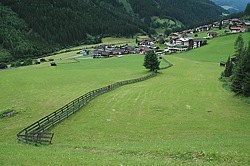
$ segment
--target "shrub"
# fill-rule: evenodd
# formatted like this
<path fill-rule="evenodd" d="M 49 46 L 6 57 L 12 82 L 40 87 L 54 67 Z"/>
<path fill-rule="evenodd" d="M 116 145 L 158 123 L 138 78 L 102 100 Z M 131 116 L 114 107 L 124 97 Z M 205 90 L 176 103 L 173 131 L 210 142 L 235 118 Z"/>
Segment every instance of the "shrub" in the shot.
<path fill-rule="evenodd" d="M 6 108 L 8 109 L 0 110 L 0 118 L 13 116 L 15 113 L 16 115 L 16 111 L 12 108 Z"/>
<path fill-rule="evenodd" d="M 32 65 L 33 64 L 33 60 L 29 58 L 27 59 L 23 62 L 23 66 Z"/>
<path fill-rule="evenodd" d="M 46 62 L 45 58 L 41 58 L 40 61 L 41 62 Z"/>
<path fill-rule="evenodd" d="M 5 63 L 0 63 L 0 69 L 6 69 L 7 68 L 7 64 Z"/>
<path fill-rule="evenodd" d="M 11 62 L 10 67 L 16 67 L 16 62 Z"/>
<path fill-rule="evenodd" d="M 15 67 L 19 67 L 23 65 L 22 64 L 20 61 L 17 61 Z"/>

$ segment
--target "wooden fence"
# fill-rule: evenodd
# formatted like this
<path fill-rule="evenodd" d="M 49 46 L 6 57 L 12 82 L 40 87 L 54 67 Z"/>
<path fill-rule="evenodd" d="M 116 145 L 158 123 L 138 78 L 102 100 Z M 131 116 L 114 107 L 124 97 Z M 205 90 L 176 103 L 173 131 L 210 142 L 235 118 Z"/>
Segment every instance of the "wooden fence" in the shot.
<path fill-rule="evenodd" d="M 46 132 L 48 130 L 60 122 L 76 112 L 90 101 L 96 97 L 102 94 L 106 93 L 119 87 L 125 85 L 143 81 L 153 77 L 157 75 L 157 73 L 153 72 L 152 73 L 146 76 L 139 78 L 118 82 L 109 85 L 89 92 L 81 96 L 74 100 L 57 110 L 37 121 L 29 126 L 25 128 L 17 134 L 18 140 L 27 143 L 36 143 L 34 144 L 41 143 L 51 143 L 54 133 Z M 168 68 L 172 66 L 172 64 L 167 61 L 166 61 L 169 65 L 165 68 L 161 68 L 164 69 Z"/>

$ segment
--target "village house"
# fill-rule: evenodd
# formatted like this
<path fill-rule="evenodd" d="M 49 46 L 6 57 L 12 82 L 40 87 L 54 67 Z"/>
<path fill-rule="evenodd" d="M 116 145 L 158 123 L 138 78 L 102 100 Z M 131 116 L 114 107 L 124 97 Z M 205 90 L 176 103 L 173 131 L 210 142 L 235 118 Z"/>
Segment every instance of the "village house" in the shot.
<path fill-rule="evenodd" d="M 243 23 L 243 27 L 246 28 L 250 28 L 250 21 L 244 21 Z"/>
<path fill-rule="evenodd" d="M 220 24 L 220 22 L 214 22 L 212 25 L 213 28 L 219 28 Z"/>
<path fill-rule="evenodd" d="M 201 47 L 204 41 L 203 39 L 199 38 L 193 38 L 195 39 L 191 39 L 190 42 L 189 47 L 193 49 Z"/>
<path fill-rule="evenodd" d="M 194 33 L 194 29 L 190 29 L 182 31 L 183 33 L 189 35 L 189 34 L 193 34 Z"/>
<path fill-rule="evenodd" d="M 237 33 L 246 32 L 246 28 L 240 27 L 230 27 L 230 32 L 233 33 Z"/>
<path fill-rule="evenodd" d="M 131 54 L 135 54 L 136 52 L 136 51 L 135 47 L 129 46 L 125 46 L 125 49 L 127 53 Z"/>
<path fill-rule="evenodd" d="M 171 34 L 170 35 L 170 39 L 171 43 L 176 44 L 177 39 L 179 39 L 179 34 L 177 33 L 173 33 Z"/>
<path fill-rule="evenodd" d="M 141 42 L 140 41 L 140 45 L 153 45 L 155 43 L 156 39 L 154 38 L 143 38 Z"/>
<path fill-rule="evenodd" d="M 207 35 L 208 40 L 210 38 L 214 38 L 218 36 L 218 33 L 216 32 L 208 32 Z"/>
<path fill-rule="evenodd" d="M 197 32 L 202 32 L 210 30 L 210 27 L 212 26 L 206 25 L 198 27 L 196 29 Z"/>
<path fill-rule="evenodd" d="M 190 49 L 193 49 L 201 47 L 204 41 L 203 39 L 199 38 L 192 38 L 188 36 L 189 35 L 185 33 L 183 34 L 178 33 L 174 33 L 170 35 L 170 42 L 168 43 L 166 43 L 168 47 L 163 51 L 171 53 L 176 52 L 181 52 L 186 51 Z"/>
<path fill-rule="evenodd" d="M 114 55 L 122 55 L 126 53 L 127 53 L 125 49 L 123 48 L 114 48 L 116 49 L 112 49 L 111 54 Z"/>
<path fill-rule="evenodd" d="M 237 18 L 234 18 L 229 20 L 230 21 L 229 24 L 232 25 L 236 25 L 242 22 L 241 21 L 241 20 Z"/>
<path fill-rule="evenodd" d="M 193 38 L 184 37 L 186 38 L 180 38 L 176 41 L 176 45 L 179 46 L 188 46 L 189 48 L 189 41 Z"/>
<path fill-rule="evenodd" d="M 148 51 L 153 49 L 156 53 L 158 51 L 160 54 L 164 52 L 170 52 L 168 53 L 177 52 L 181 52 L 201 47 L 204 43 L 204 40 L 201 38 L 192 38 L 188 36 L 196 31 L 200 32 L 207 31 L 213 28 L 219 28 L 220 24 L 220 22 L 214 22 L 213 24 L 209 24 L 192 29 L 185 30 L 181 32 L 178 32 L 170 34 L 170 42 L 166 43 L 167 47 L 164 51 L 158 49 L 160 48 L 154 46 L 152 45 L 156 42 L 156 38 L 143 38 L 140 43 L 138 47 L 135 47 L 127 45 L 122 46 L 108 45 L 103 44 L 103 45 L 96 46 L 94 50 L 84 50 L 80 51 L 81 54 L 85 53 L 94 57 L 99 58 L 104 58 L 116 56 L 119 57 L 120 55 L 129 54 L 136 54 L 134 53 L 144 54 Z M 231 32 L 231 33 L 235 33 L 246 32 L 250 27 L 250 21 L 248 20 L 241 21 L 240 19 L 229 19 L 227 20 L 223 20 L 222 23 L 223 27 L 231 27 L 229 28 Z M 218 36 L 218 32 L 208 32 L 206 38 L 211 39 L 209 38 L 214 38 Z"/>

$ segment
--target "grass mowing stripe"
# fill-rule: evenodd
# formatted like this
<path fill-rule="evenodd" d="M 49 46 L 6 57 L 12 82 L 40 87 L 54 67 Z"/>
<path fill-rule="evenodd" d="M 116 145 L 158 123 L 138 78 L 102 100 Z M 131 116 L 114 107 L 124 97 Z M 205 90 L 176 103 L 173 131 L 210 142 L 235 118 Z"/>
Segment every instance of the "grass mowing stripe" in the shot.
<path fill-rule="evenodd" d="M 146 71 L 142 66 L 143 56 L 139 55 L 101 61 L 82 61 L 76 64 L 60 65 L 56 68 L 52 68 L 47 64 L 8 71 L 0 71 L 1 78 L 0 85 L 1 89 L 0 98 L 0 105 L 5 108 L 10 107 L 11 101 L 18 103 L 24 101 L 22 109 L 26 110 L 21 112 L 14 117 L 1 119 L 0 124 L 1 133 L 0 138 L 0 165 L 108 165 L 236 165 L 248 165 L 250 156 L 249 142 L 250 124 L 250 106 L 222 88 L 222 83 L 217 80 L 223 70 L 218 63 L 222 59 L 227 59 L 229 52 L 220 57 L 210 54 L 211 48 L 204 46 L 201 55 L 199 49 L 182 54 L 167 56 L 167 59 L 173 63 L 174 67 L 160 73 L 158 77 L 141 83 L 126 86 L 104 95 L 98 97 L 80 112 L 58 125 L 53 131 L 57 133 L 54 142 L 51 146 L 34 147 L 16 143 L 15 134 L 27 124 L 36 120 L 45 112 L 52 112 L 47 108 L 65 103 L 94 88 L 103 86 L 110 82 L 145 75 Z M 209 40 L 209 45 L 215 44 L 218 49 L 225 39 Z M 33 87 L 33 92 L 28 94 L 29 88 L 28 84 Z M 68 97 L 54 98 L 63 94 Z M 227 46 L 232 46 L 234 39 L 227 38 L 233 42 Z M 22 100 L 16 96 L 23 96 Z M 37 107 L 39 103 L 43 108 Z M 15 107 L 18 111 L 21 107 Z"/>

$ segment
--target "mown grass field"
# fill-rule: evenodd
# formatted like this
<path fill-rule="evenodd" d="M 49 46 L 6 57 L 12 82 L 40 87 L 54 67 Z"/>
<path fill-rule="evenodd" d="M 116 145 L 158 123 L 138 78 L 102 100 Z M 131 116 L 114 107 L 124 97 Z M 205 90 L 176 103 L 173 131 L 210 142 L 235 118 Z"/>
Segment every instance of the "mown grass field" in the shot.
<path fill-rule="evenodd" d="M 238 36 L 234 35 L 210 40 L 207 46 L 186 53 L 164 56 L 175 65 L 169 69 L 160 71 L 158 76 L 146 81 L 125 86 L 98 97 L 90 102 L 78 112 L 52 129 L 55 134 L 52 145 L 46 146 L 35 146 L 17 143 L 16 133 L 33 122 L 54 111 L 68 102 L 89 91 L 119 81 L 143 76 L 149 73 L 142 66 L 144 56 L 140 55 L 131 55 L 120 58 L 83 60 L 79 63 L 60 64 L 56 67 L 50 67 L 49 63 L 40 65 L 0 71 L 0 103 L 1 109 L 10 107 L 14 107 L 19 113 L 13 117 L 0 119 L 0 165 L 182 165 L 249 165 L 250 161 L 250 106 L 234 95 L 222 88 L 222 83 L 218 79 L 223 68 L 219 66 L 219 62 L 226 59 L 232 52 L 233 43 Z M 248 38 L 250 34 L 244 34 L 244 38 Z M 160 62 L 163 67 L 165 62 Z"/>

